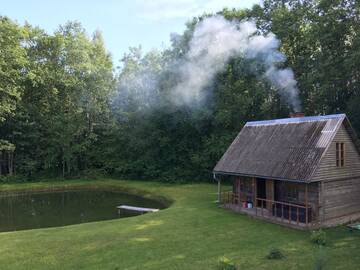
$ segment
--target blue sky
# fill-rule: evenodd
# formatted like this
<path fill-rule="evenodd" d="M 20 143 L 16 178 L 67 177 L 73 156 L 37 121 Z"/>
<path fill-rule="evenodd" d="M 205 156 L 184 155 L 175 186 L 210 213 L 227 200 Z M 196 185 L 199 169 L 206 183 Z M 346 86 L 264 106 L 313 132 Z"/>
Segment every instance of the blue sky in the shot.
<path fill-rule="evenodd" d="M 161 0 L 107 0 L 101 1 L 87 0 L 64 0 L 60 1 L 32 0 L 0 0 L 0 15 L 7 16 L 21 24 L 27 21 L 31 24 L 38 26 L 51 33 L 60 25 L 70 20 L 75 20 L 81 23 L 88 33 L 92 33 L 96 30 L 100 30 L 103 34 L 106 46 L 111 53 L 116 64 L 130 46 L 137 46 L 141 44 L 145 52 L 153 48 L 161 48 L 168 45 L 170 33 L 181 33 L 185 28 L 184 23 L 194 16 L 207 12 L 214 12 L 220 10 L 224 7 L 236 8 L 243 7 L 250 7 L 254 4 L 261 0 L 175 0 L 171 1 Z"/>

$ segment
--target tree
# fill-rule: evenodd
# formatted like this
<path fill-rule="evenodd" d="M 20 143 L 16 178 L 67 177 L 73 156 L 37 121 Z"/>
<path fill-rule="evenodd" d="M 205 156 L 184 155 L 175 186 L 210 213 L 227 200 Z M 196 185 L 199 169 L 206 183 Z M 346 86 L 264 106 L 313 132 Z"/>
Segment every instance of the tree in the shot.
<path fill-rule="evenodd" d="M 26 64 L 26 51 L 21 45 L 21 43 L 24 39 L 26 35 L 25 31 L 20 27 L 9 19 L 5 17 L 0 17 L 0 94 L 0 122 L 4 121 L 6 116 L 14 112 L 17 102 L 21 99 L 22 87 L 21 80 L 25 70 Z"/>
<path fill-rule="evenodd" d="M 124 55 L 119 72 L 114 71 L 111 57 L 106 51 L 100 32 L 96 32 L 90 38 L 78 22 L 70 22 L 62 26 L 53 34 L 47 34 L 43 30 L 27 25 L 20 27 L 3 17 L 0 26 L 0 103 L 0 134 L 4 147 L 15 147 L 15 165 L 18 172 L 32 177 L 41 173 L 68 176 L 77 175 L 88 170 L 99 170 L 121 177 L 173 181 L 210 179 L 212 168 L 245 123 L 250 120 L 288 117 L 289 107 L 275 90 L 262 77 L 251 72 L 249 66 L 254 67 L 262 74 L 264 67 L 240 56 L 232 58 L 207 87 L 210 93 L 203 105 L 191 107 L 173 104 L 173 89 L 181 79 L 177 70 L 186 60 L 194 30 L 203 19 L 215 15 L 207 14 L 188 21 L 182 34 L 172 35 L 170 47 L 164 50 L 154 50 L 144 54 L 140 47 L 132 48 Z M 281 50 L 287 57 L 286 65 L 293 69 L 297 80 L 304 111 L 309 115 L 347 112 L 356 130 L 360 133 L 360 106 L 360 65 L 360 42 L 359 5 L 356 1 L 296 0 L 265 0 L 262 5 L 256 5 L 250 9 L 225 9 L 216 13 L 230 20 L 254 20 L 260 33 L 267 34 L 272 31 L 281 41 Z"/>
<path fill-rule="evenodd" d="M 53 35 L 49 35 L 40 29 L 27 26 L 29 37 L 26 41 L 29 64 L 27 68 L 23 84 L 24 92 L 22 100 L 15 116 L 5 123 L 6 136 L 11 139 L 17 146 L 17 164 L 23 171 L 31 174 L 35 172 L 44 171 L 60 172 L 64 177 L 87 167 L 87 154 L 89 149 L 95 142 L 97 136 L 95 126 L 108 116 L 108 100 L 113 87 L 112 61 L 103 44 L 101 34 L 96 32 L 92 39 L 88 38 L 85 32 L 78 23 L 69 23 L 59 28 Z"/>

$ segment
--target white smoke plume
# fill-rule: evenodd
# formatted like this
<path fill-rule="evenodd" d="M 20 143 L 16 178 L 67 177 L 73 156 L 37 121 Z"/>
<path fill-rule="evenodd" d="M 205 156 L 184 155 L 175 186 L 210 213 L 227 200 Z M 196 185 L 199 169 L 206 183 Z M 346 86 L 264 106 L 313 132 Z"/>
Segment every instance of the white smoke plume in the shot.
<path fill-rule="evenodd" d="M 160 52 L 154 50 L 149 52 L 143 57 L 141 53 L 141 47 L 131 48 L 129 55 L 125 55 L 123 61 L 125 64 L 125 68 L 120 72 L 119 81 L 117 86 L 117 90 L 114 94 L 112 102 L 113 107 L 122 111 L 141 111 L 145 112 L 159 105 L 159 80 L 164 69 L 162 64 Z"/>
<path fill-rule="evenodd" d="M 180 106 L 185 105 L 190 106 L 199 105 L 205 100 L 211 85 L 216 75 L 225 69 L 228 62 L 233 58 L 240 57 L 251 60 L 263 67 L 265 71 L 262 75 L 286 99 L 295 111 L 301 111 L 297 85 L 293 71 L 289 68 L 279 68 L 286 60 L 285 55 L 279 51 L 280 42 L 272 32 L 265 35 L 259 33 L 255 23 L 251 21 L 229 21 L 221 16 L 214 16 L 203 19 L 196 26 L 189 44 L 189 50 L 182 61 L 177 60 L 173 63 L 161 64 L 160 55 L 153 52 L 146 56 L 157 63 L 155 68 L 151 65 L 145 64 L 139 69 L 124 72 L 119 84 L 119 90 L 117 96 L 118 106 L 128 105 L 137 107 L 141 109 L 150 109 L 160 105 L 160 98 L 159 85 L 161 74 L 167 70 L 176 75 L 178 83 L 170 90 L 170 99 L 172 104 Z M 146 58 L 141 61 L 148 62 Z"/>
<path fill-rule="evenodd" d="M 258 30 L 255 23 L 251 21 L 245 21 L 239 22 L 227 20 L 221 16 L 214 16 L 202 20 L 196 27 L 190 42 L 190 49 L 186 55 L 186 60 L 180 68 L 179 72 L 181 81 L 175 88 L 173 92 L 173 100 L 175 104 L 191 104 L 202 101 L 207 93 L 204 90 L 213 80 L 216 74 L 222 71 L 230 59 L 238 56 L 259 61 L 266 69 L 264 76 L 289 102 L 295 111 L 300 111 L 301 108 L 298 94 L 297 83 L 294 77 L 293 71 L 289 68 L 285 69 L 278 68 L 278 66 L 284 63 L 286 59 L 285 55 L 279 51 L 280 42 L 273 33 L 262 35 L 258 34 Z"/>

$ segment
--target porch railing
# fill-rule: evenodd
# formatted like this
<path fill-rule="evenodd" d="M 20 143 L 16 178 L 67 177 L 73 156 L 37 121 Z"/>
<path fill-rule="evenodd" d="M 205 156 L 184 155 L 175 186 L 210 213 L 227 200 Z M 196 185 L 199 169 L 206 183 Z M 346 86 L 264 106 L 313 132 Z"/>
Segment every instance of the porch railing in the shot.
<path fill-rule="evenodd" d="M 225 206 L 231 208 L 233 207 L 240 211 L 245 212 L 251 215 L 258 216 L 270 219 L 273 219 L 279 222 L 292 224 L 293 225 L 304 226 L 308 226 L 316 224 L 316 213 L 317 207 L 309 203 L 304 205 L 284 202 L 259 198 L 255 198 L 249 205 L 249 201 L 245 200 L 238 194 L 229 191 L 221 193 L 220 202 Z"/>

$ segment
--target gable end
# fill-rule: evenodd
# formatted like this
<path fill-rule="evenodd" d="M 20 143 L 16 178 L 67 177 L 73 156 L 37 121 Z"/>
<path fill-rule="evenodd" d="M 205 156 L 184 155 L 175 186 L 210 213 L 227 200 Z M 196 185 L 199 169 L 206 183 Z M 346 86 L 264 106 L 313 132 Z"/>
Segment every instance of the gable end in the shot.
<path fill-rule="evenodd" d="M 357 145 L 356 137 L 355 133 L 351 134 L 348 130 L 352 131 L 350 124 L 346 118 L 341 122 L 341 123 L 331 142 L 324 153 L 323 157 L 321 159 L 319 164 L 315 170 L 310 180 L 311 181 L 322 181 L 340 179 L 350 178 L 355 177 L 360 177 L 360 160 L 359 149 Z M 345 163 L 343 167 L 338 167 L 336 160 L 336 143 L 344 143 L 345 147 Z"/>

